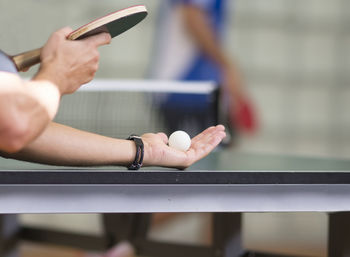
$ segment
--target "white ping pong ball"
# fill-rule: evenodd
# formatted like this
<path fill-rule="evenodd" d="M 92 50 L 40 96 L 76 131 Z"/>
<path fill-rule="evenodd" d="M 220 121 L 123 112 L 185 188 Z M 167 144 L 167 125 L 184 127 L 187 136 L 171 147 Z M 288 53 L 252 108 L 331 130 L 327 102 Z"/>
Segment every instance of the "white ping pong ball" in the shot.
<path fill-rule="evenodd" d="M 174 148 L 181 151 L 186 151 L 190 148 L 191 144 L 191 139 L 189 135 L 186 132 L 182 131 L 179 130 L 174 132 L 170 135 L 168 143 L 170 147 Z"/>

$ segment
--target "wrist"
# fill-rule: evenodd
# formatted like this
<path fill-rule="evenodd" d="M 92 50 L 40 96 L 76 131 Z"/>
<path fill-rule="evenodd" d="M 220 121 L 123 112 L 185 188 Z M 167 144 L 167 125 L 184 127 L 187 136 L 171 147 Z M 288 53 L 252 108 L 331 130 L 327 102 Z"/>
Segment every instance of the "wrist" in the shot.
<path fill-rule="evenodd" d="M 64 94 L 61 89 L 62 87 L 61 85 L 63 80 L 58 77 L 57 74 L 58 72 L 51 71 L 50 69 L 43 67 L 43 65 L 42 65 L 39 70 L 37 74 L 34 76 L 32 80 L 35 81 L 46 81 L 52 83 L 57 89 L 60 95 L 60 97 Z"/>
<path fill-rule="evenodd" d="M 152 166 L 153 162 L 151 161 L 154 161 L 154 158 L 151 158 L 152 154 L 151 156 L 150 151 L 149 143 L 143 138 L 144 150 L 144 154 L 143 163 L 142 167 L 151 166 Z"/>
<path fill-rule="evenodd" d="M 26 82 L 26 88 L 29 89 L 28 91 L 30 95 L 38 101 L 46 110 L 51 120 L 53 119 L 57 112 L 61 95 L 56 85 L 51 82 L 47 80 L 34 80 L 36 81 L 32 81 Z"/>

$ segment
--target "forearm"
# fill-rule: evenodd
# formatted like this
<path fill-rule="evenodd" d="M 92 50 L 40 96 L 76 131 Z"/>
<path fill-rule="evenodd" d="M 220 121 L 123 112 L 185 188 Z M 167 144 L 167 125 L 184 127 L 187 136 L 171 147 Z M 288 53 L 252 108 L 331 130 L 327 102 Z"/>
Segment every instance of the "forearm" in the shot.
<path fill-rule="evenodd" d="M 0 140 L 0 150 L 11 152 L 17 151 L 33 140 L 45 129 L 47 125 L 53 118 L 57 111 L 60 96 L 58 90 L 52 83 L 45 81 L 35 81 L 24 82 L 16 75 L 4 72 L 0 72 Z"/>
<path fill-rule="evenodd" d="M 66 126 L 52 122 L 38 138 L 18 153 L 5 155 L 5 157 L 34 162 L 52 165 L 67 166 L 89 166 L 116 165 L 125 166 L 130 164 L 135 157 L 136 147 L 133 141 L 117 139 L 107 137 L 79 130 Z"/>
<path fill-rule="evenodd" d="M 191 5 L 185 4 L 181 8 L 186 28 L 189 34 L 201 50 L 215 62 L 220 66 L 223 67 L 230 65 L 230 61 L 226 56 L 220 44 L 216 38 L 214 31 L 210 24 L 206 13 L 201 9 Z"/>
<path fill-rule="evenodd" d="M 201 50 L 214 62 L 219 66 L 222 74 L 223 82 L 232 98 L 237 100 L 238 98 L 242 98 L 244 93 L 242 88 L 242 84 L 243 84 L 241 75 L 236 65 L 228 58 L 218 40 L 216 39 L 214 31 L 209 22 L 209 18 L 205 12 L 199 8 L 191 5 L 183 5 L 182 10 L 184 17 L 185 24 L 189 34 L 191 35 L 194 41 Z"/>

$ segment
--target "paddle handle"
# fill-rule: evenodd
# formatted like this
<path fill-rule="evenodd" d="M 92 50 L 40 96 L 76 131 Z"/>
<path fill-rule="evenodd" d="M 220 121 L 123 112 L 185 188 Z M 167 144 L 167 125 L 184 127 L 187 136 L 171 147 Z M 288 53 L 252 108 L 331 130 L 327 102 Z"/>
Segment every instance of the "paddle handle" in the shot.
<path fill-rule="evenodd" d="M 15 55 L 11 57 L 18 71 L 22 71 L 36 64 L 40 63 L 40 59 L 41 49 L 43 48 L 39 48 L 37 49 L 36 49 Z"/>

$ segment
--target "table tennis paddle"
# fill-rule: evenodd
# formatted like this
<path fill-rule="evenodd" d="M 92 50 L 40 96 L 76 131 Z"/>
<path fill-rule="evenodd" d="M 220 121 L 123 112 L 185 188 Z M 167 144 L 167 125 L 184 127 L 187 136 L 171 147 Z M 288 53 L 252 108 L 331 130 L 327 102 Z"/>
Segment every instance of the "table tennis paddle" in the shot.
<path fill-rule="evenodd" d="M 253 106 L 251 102 L 247 99 L 241 99 L 234 105 L 234 110 L 230 109 L 230 119 L 232 126 L 239 130 L 239 131 L 249 133 L 254 133 L 258 128 L 258 123 L 255 111 Z"/>
<path fill-rule="evenodd" d="M 110 34 L 112 38 L 119 35 L 128 30 L 143 20 L 147 15 L 147 8 L 143 5 L 137 5 L 110 13 L 104 16 L 94 20 L 80 27 L 69 34 L 67 38 L 70 40 L 77 40 L 85 38 L 99 33 L 106 32 Z M 9 56 L 14 63 L 18 71 L 22 71 L 28 68 L 33 65 L 40 63 L 40 58 L 41 48 L 29 51 L 13 56 Z"/>

